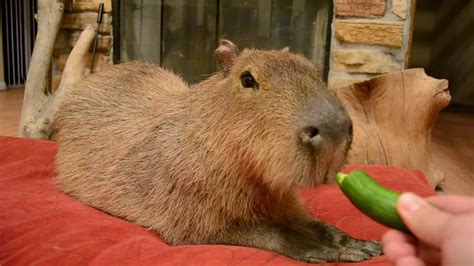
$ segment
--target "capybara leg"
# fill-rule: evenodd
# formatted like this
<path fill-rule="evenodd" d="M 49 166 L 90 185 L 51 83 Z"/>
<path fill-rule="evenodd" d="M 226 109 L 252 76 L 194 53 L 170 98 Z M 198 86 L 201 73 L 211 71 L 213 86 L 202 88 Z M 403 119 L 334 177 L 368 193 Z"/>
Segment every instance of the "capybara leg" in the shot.
<path fill-rule="evenodd" d="M 214 244 L 225 244 L 255 247 L 275 252 L 297 260 L 313 263 L 345 261 L 352 261 L 356 262 L 365 260 L 371 257 L 368 253 L 356 248 L 339 246 L 327 241 L 321 241 L 313 237 L 304 234 L 295 230 L 278 225 L 262 223 L 244 227 L 236 227 L 232 230 L 229 230 L 227 234 L 216 240 Z"/>
<path fill-rule="evenodd" d="M 356 239 L 343 232 L 337 228 L 333 226 L 320 221 L 314 221 L 309 224 L 309 232 L 314 238 L 327 241 L 333 244 L 342 248 L 349 248 L 359 250 L 366 253 L 371 256 L 376 256 L 381 255 L 383 248 L 380 242 L 373 240 L 368 241 Z"/>

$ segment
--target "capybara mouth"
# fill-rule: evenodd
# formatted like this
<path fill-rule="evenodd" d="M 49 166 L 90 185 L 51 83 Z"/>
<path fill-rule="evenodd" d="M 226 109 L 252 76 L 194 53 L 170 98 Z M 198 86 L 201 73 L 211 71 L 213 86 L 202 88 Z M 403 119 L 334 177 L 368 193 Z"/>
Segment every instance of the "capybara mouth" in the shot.
<path fill-rule="evenodd" d="M 344 164 L 346 160 L 345 161 L 349 148 L 350 150 L 350 141 L 348 141 L 338 145 L 333 151 L 329 161 L 327 165 L 327 167 L 323 177 L 323 183 L 329 183 L 333 182 L 338 171 L 340 171 Z"/>
<path fill-rule="evenodd" d="M 334 159 L 333 159 L 330 164 L 327 170 L 326 171 L 324 178 L 324 183 L 330 183 L 334 181 L 336 176 L 337 172 L 340 171 L 344 164 L 344 158 L 336 160 Z"/>
<path fill-rule="evenodd" d="M 350 139 L 342 141 L 338 144 L 329 144 L 323 145 L 319 151 L 306 151 L 306 156 L 310 156 L 309 164 L 304 167 L 308 170 L 303 171 L 304 175 L 295 179 L 297 186 L 310 187 L 326 183 L 330 183 L 334 181 L 337 173 L 342 168 L 346 161 L 346 157 L 350 146 Z"/>

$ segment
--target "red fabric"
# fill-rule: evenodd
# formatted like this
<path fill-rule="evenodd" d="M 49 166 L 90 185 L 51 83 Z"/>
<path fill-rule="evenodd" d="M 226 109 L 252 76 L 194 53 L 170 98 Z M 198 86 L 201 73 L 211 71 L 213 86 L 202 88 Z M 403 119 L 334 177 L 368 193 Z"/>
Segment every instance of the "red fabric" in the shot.
<path fill-rule="evenodd" d="M 302 265 L 306 264 L 273 253 L 253 248 L 230 246 L 168 246 L 154 234 L 143 228 L 79 203 L 56 189 L 53 183 L 55 173 L 53 164 L 56 146 L 53 142 L 4 137 L 0 137 L 0 265 L 81 265 L 85 264 L 96 265 Z M 310 212 L 320 219 L 337 226 L 351 235 L 362 239 L 379 239 L 387 229 L 366 217 L 353 207 L 335 184 L 300 191 Z M 412 191 L 424 196 L 434 194 L 422 172 L 398 168 L 378 166 L 346 166 L 345 171 L 357 168 L 366 170 L 385 185 L 399 191 Z M 367 265 L 390 265 L 383 255 L 360 264 Z"/>

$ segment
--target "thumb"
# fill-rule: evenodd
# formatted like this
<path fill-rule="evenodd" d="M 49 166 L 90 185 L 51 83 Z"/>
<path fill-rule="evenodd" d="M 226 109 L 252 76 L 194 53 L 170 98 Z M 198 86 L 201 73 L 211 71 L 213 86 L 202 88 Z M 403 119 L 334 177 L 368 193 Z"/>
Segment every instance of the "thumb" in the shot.
<path fill-rule="evenodd" d="M 444 233 L 452 216 L 449 214 L 441 211 L 420 197 L 412 193 L 403 193 L 399 198 L 397 202 L 397 211 L 407 226 L 415 236 L 424 242 L 439 248 L 441 245 Z"/>

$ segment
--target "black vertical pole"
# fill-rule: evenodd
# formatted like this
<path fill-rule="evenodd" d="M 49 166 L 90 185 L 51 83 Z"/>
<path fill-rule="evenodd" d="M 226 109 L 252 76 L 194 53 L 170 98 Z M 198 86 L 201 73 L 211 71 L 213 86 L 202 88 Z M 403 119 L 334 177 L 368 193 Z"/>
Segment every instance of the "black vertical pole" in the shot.
<path fill-rule="evenodd" d="M 120 23 L 121 17 L 120 19 L 121 9 L 120 0 L 112 0 L 112 10 L 113 38 L 113 64 L 117 64 L 121 62 L 120 47 L 121 38 L 120 29 Z"/>
<path fill-rule="evenodd" d="M 102 19 L 103 11 L 104 4 L 100 2 L 99 7 L 97 20 L 97 24 L 96 35 L 94 41 L 93 48 L 92 61 L 91 68 L 91 72 L 92 74 L 94 70 L 95 60 L 96 50 L 98 39 L 99 30 Z"/>

